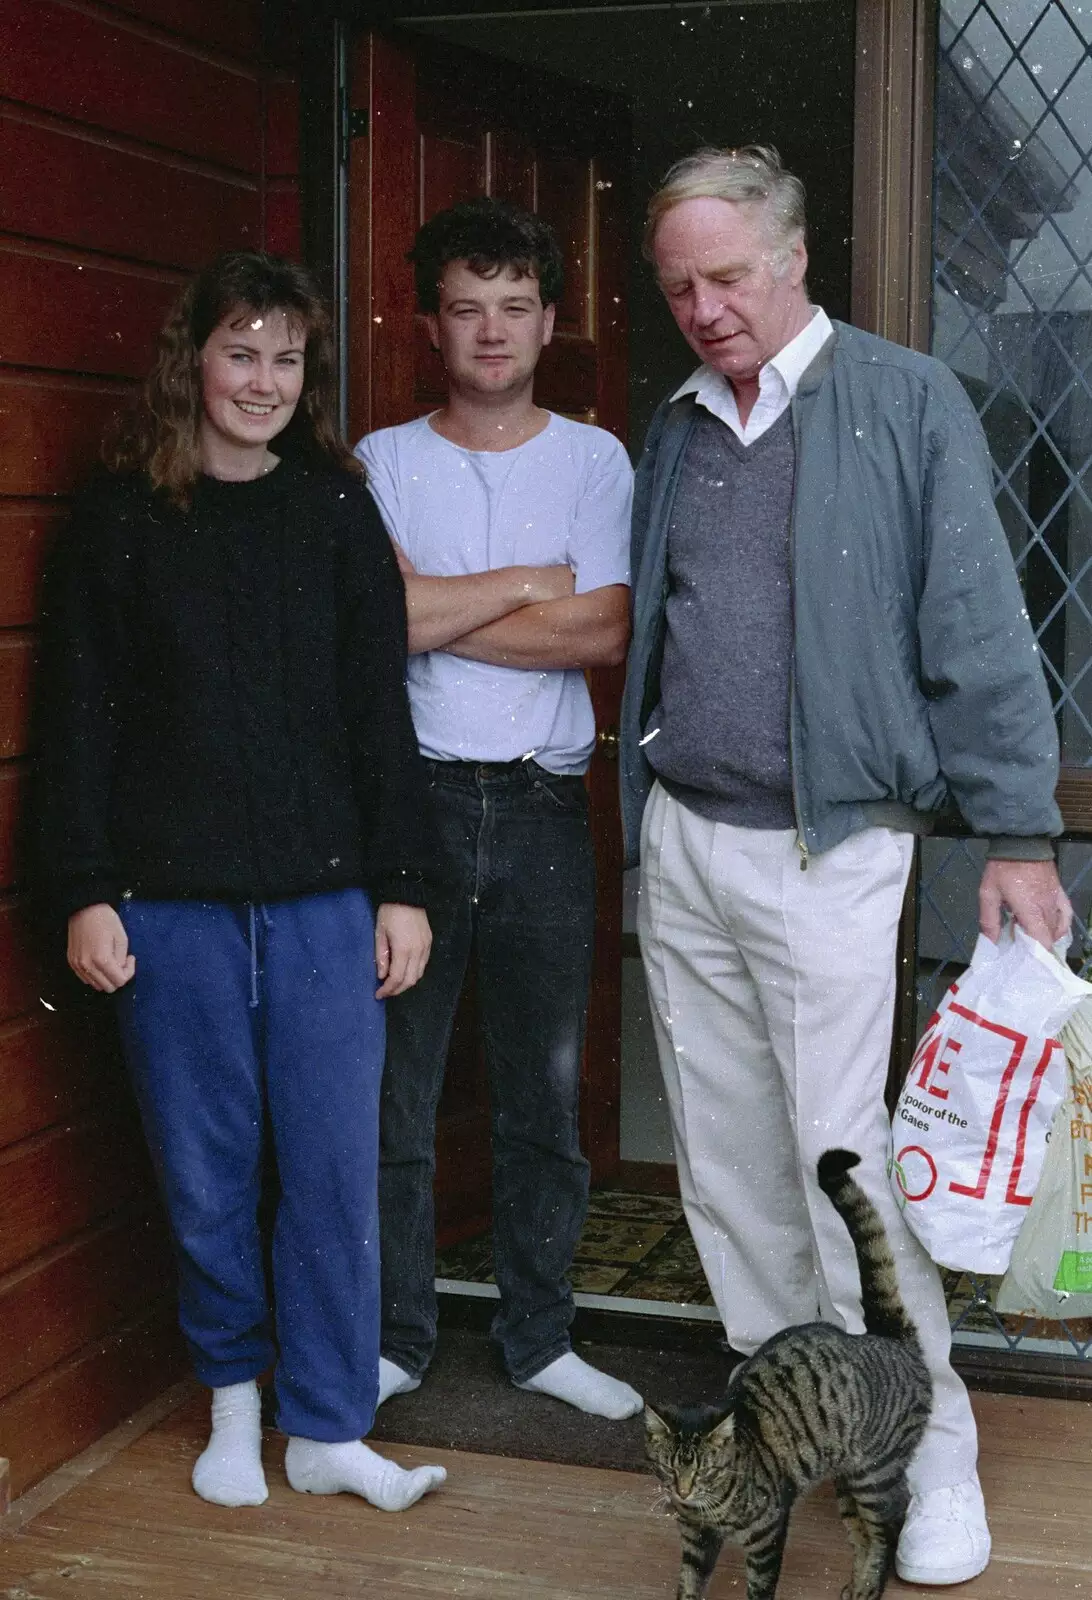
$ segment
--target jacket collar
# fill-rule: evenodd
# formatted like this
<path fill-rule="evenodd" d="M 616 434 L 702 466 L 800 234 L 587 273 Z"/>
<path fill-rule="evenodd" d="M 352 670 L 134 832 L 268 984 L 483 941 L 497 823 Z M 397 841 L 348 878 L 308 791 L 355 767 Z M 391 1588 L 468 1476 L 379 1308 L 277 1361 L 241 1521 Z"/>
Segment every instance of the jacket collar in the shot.
<path fill-rule="evenodd" d="M 830 334 L 801 376 L 797 388 L 797 395 L 815 392 L 831 369 L 835 351 L 839 341 L 841 325 L 837 322 L 832 322 Z"/>

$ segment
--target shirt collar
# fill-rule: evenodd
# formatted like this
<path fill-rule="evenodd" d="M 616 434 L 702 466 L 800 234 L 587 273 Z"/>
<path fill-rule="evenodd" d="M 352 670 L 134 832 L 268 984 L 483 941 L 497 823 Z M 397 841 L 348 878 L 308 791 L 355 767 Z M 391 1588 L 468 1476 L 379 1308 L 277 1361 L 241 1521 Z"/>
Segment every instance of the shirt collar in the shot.
<path fill-rule="evenodd" d="M 816 307 L 808 324 L 759 371 L 760 389 L 763 377 L 771 369 L 784 384 L 790 398 L 794 396 L 803 374 L 833 332 L 832 322 L 821 307 Z M 669 398 L 674 401 L 692 394 L 700 401 L 729 387 L 729 379 L 704 362 Z"/>

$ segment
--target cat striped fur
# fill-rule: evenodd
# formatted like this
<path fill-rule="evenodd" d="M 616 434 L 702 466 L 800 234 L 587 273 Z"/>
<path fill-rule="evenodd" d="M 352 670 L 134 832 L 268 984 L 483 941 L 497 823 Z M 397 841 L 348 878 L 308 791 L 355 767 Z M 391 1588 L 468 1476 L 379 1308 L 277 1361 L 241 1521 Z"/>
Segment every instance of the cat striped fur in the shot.
<path fill-rule="evenodd" d="M 681 1529 L 683 1552 L 677 1600 L 700 1600 L 726 1539 L 744 1547 L 748 1600 L 773 1600 L 782 1563 L 790 1510 L 796 1498 L 831 1477 L 853 1552 L 852 1576 L 842 1600 L 880 1600 L 890 1573 L 909 1498 L 905 1471 L 927 1425 L 933 1391 L 915 1327 L 902 1302 L 886 1233 L 877 1212 L 851 1174 L 860 1157 L 845 1150 L 827 1150 L 818 1161 L 817 1181 L 848 1227 L 860 1270 L 865 1334 L 853 1336 L 828 1323 L 816 1322 L 780 1331 L 733 1371 L 723 1406 L 645 1407 L 646 1449 Z"/>

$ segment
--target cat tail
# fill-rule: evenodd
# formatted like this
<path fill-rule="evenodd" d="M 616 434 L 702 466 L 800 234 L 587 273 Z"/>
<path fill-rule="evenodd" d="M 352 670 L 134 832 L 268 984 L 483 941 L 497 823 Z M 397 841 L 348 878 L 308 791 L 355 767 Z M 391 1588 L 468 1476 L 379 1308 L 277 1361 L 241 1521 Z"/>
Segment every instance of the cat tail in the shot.
<path fill-rule="evenodd" d="M 904 1305 L 898 1286 L 894 1261 L 884 1226 L 874 1205 L 851 1175 L 860 1159 L 856 1153 L 840 1149 L 829 1149 L 820 1156 L 817 1167 L 818 1183 L 842 1218 L 850 1234 L 857 1257 L 861 1281 L 863 1314 L 867 1333 L 895 1339 L 920 1347 L 918 1332 Z"/>

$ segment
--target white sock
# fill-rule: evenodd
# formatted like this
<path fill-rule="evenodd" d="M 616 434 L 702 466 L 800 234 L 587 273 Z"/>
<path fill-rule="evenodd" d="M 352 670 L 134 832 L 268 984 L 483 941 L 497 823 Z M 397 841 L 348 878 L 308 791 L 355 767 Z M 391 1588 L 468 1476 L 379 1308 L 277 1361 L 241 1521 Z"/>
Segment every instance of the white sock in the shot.
<path fill-rule="evenodd" d="M 634 1415 L 643 1408 L 642 1398 L 631 1386 L 594 1368 L 571 1351 L 558 1358 L 529 1380 L 515 1384 L 520 1389 L 547 1394 L 586 1412 L 615 1420 L 621 1420 Z"/>
<path fill-rule="evenodd" d="M 213 1389 L 211 1408 L 212 1431 L 209 1443 L 194 1465 L 191 1483 L 197 1494 L 208 1502 L 231 1507 L 263 1504 L 269 1495 L 261 1463 L 261 1406 L 257 1382 L 251 1381 Z"/>
<path fill-rule="evenodd" d="M 425 1466 L 409 1471 L 380 1456 L 359 1440 L 328 1443 L 290 1436 L 286 1452 L 285 1469 L 289 1484 L 298 1491 L 315 1494 L 356 1493 L 380 1510 L 401 1512 L 446 1480 L 446 1470 L 439 1466 Z"/>
<path fill-rule="evenodd" d="M 413 1377 L 395 1363 L 381 1356 L 379 1362 L 379 1385 L 377 1407 L 393 1396 L 412 1392 L 420 1386 L 421 1379 Z"/>

